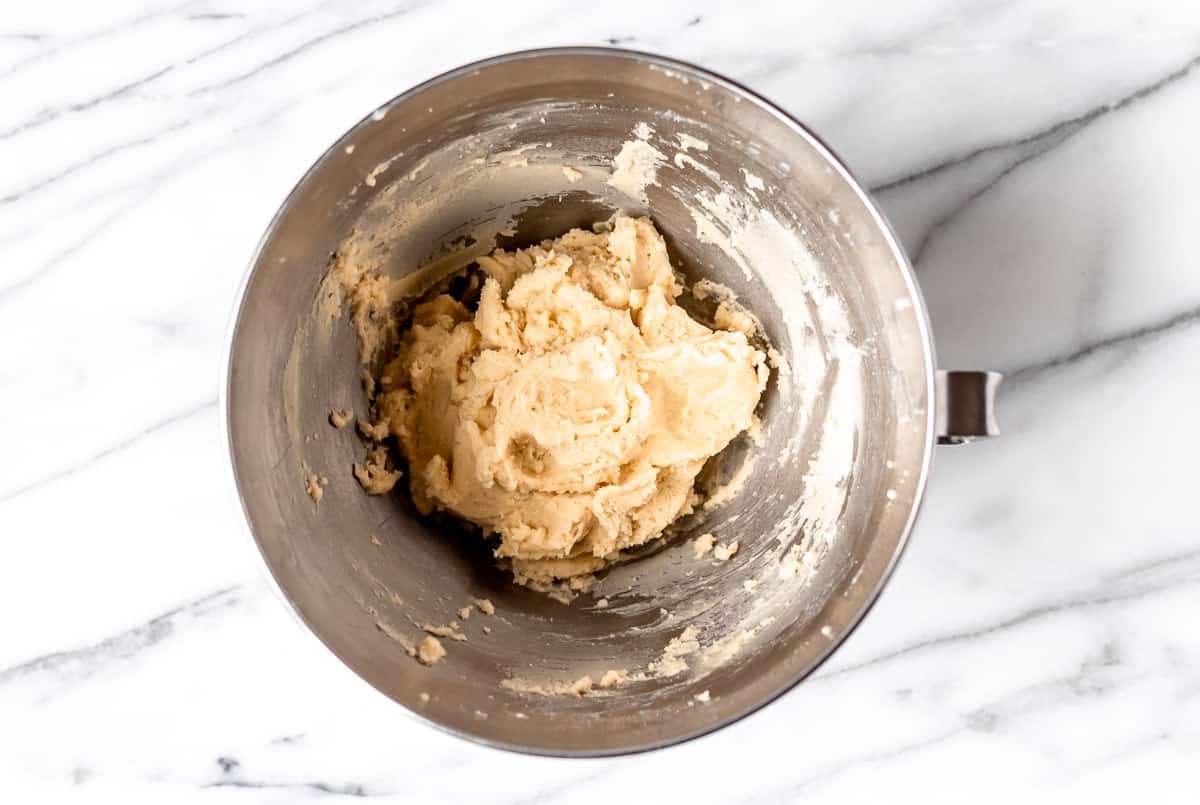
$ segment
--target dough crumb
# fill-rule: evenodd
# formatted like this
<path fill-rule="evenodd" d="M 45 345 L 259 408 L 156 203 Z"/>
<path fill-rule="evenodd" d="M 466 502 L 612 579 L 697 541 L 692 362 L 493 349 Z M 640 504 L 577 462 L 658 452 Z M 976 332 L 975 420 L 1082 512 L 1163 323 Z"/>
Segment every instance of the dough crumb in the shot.
<path fill-rule="evenodd" d="M 430 698 L 429 694 L 427 692 L 423 692 L 419 694 L 419 700 L 423 703 L 427 703 Z"/>
<path fill-rule="evenodd" d="M 430 634 L 440 637 L 448 637 L 457 641 L 466 641 L 467 637 L 456 629 L 454 626 L 438 626 L 427 624 L 423 624 L 421 628 Z"/>
<path fill-rule="evenodd" d="M 483 614 L 488 615 L 494 615 L 495 611 L 494 604 L 488 599 L 482 599 L 476 598 L 473 602 L 478 610 Z"/>
<path fill-rule="evenodd" d="M 609 689 L 636 678 L 646 678 L 643 676 L 633 677 L 625 670 L 612 669 L 605 672 L 598 683 L 588 674 L 574 681 L 552 680 L 537 681 L 516 677 L 505 679 L 500 682 L 500 687 L 522 693 L 544 696 L 584 696 L 598 689 Z"/>
<path fill-rule="evenodd" d="M 754 336 L 759 329 L 754 317 L 735 303 L 724 301 L 718 305 L 714 315 L 714 324 L 719 329 L 742 333 L 749 338 Z"/>
<path fill-rule="evenodd" d="M 423 664 L 431 666 L 445 657 L 446 653 L 444 648 L 438 639 L 432 636 L 427 636 L 419 642 L 416 651 L 416 658 Z"/>
<path fill-rule="evenodd" d="M 695 299 L 702 301 L 711 298 L 726 298 L 732 296 L 732 291 L 721 285 L 710 280 L 702 279 L 693 284 L 692 294 Z"/>
<path fill-rule="evenodd" d="M 712 533 L 705 533 L 696 538 L 693 544 L 694 556 L 697 559 L 701 559 L 713 550 L 716 540 Z"/>
<path fill-rule="evenodd" d="M 596 608 L 601 609 L 607 608 L 609 605 L 609 599 L 605 597 L 599 599 L 596 603 Z"/>
<path fill-rule="evenodd" d="M 728 543 L 724 543 L 716 546 L 713 551 L 714 557 L 719 560 L 726 561 L 736 554 L 740 546 L 738 541 L 733 541 Z"/>
<path fill-rule="evenodd" d="M 482 631 L 486 634 L 491 634 L 491 627 L 485 625 L 485 626 L 482 627 Z"/>
<path fill-rule="evenodd" d="M 304 474 L 304 485 L 305 491 L 315 504 L 319 504 L 324 494 L 323 483 L 328 483 L 328 480 L 312 472 L 306 463 L 302 463 L 302 471 Z"/>
<path fill-rule="evenodd" d="M 374 534 L 370 534 L 370 540 L 373 545 L 380 546 L 382 545 L 382 543 L 378 536 Z"/>
<path fill-rule="evenodd" d="M 376 495 L 386 494 L 391 491 L 402 474 L 399 470 L 388 469 L 390 458 L 386 447 L 377 443 L 368 453 L 365 463 L 353 465 L 353 474 L 367 494 Z"/>
<path fill-rule="evenodd" d="M 623 683 L 629 679 L 628 671 L 623 669 L 619 670 L 614 669 L 606 671 L 599 681 L 598 686 L 605 689 L 614 687 Z"/>
<path fill-rule="evenodd" d="M 354 416 L 352 412 L 348 410 L 343 410 L 335 409 L 330 411 L 329 418 L 330 424 L 337 429 L 345 428 L 349 424 L 354 421 Z"/>
<path fill-rule="evenodd" d="M 672 676 L 688 670 L 689 666 L 683 658 L 699 650 L 698 631 L 694 626 L 687 626 L 682 633 L 667 644 L 661 657 L 649 665 L 649 670 L 657 676 Z"/>
<path fill-rule="evenodd" d="M 568 182 L 573 183 L 579 180 L 583 175 L 583 173 L 577 169 L 569 166 L 563 166 L 562 171 Z"/>
<path fill-rule="evenodd" d="M 374 424 L 360 418 L 357 422 L 357 428 L 361 436 L 368 441 L 378 442 L 386 439 L 389 434 L 386 423 Z M 371 382 L 375 382 L 372 377 Z"/>
<path fill-rule="evenodd" d="M 705 690 L 694 697 L 697 702 L 706 703 L 710 702 L 711 698 L 710 692 L 709 690 Z"/>
<path fill-rule="evenodd" d="M 470 607 L 462 607 L 457 610 L 457 615 L 459 619 L 464 621 L 468 619 L 472 611 Z"/>

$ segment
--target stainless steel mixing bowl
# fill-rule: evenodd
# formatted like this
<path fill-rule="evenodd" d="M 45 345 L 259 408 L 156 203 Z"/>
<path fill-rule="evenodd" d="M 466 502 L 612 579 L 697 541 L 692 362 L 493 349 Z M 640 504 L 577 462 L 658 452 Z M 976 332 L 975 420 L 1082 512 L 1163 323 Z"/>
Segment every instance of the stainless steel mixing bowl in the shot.
<path fill-rule="evenodd" d="M 513 54 L 462 67 L 401 95 L 348 131 L 303 177 L 271 224 L 247 275 L 231 334 L 224 404 L 231 464 L 247 523 L 275 586 L 301 620 L 346 666 L 390 698 L 437 726 L 493 746 L 545 754 L 602 756 L 668 745 L 731 723 L 794 686 L 829 656 L 875 600 L 911 531 L 938 435 L 953 441 L 994 432 L 990 409 L 996 376 L 978 373 L 938 375 L 923 304 L 907 259 L 876 206 L 829 149 L 791 117 L 744 88 L 698 68 L 641 53 L 572 47 Z M 727 502 L 684 519 L 667 542 L 612 570 L 569 604 L 512 584 L 479 536 L 446 519 L 417 517 L 404 490 L 376 498 L 362 494 L 349 470 L 364 450 L 351 431 L 328 426 L 331 408 L 365 411 L 353 330 L 344 318 L 323 323 L 323 278 L 332 255 L 353 234 L 380 269 L 399 276 L 450 250 L 468 254 L 533 241 L 602 219 L 618 208 L 652 215 L 686 278 L 720 281 L 760 318 L 766 338 L 793 370 L 777 370 L 763 401 L 760 445 L 741 439 L 716 473 L 718 482 L 749 455 L 748 481 Z M 407 653 L 425 624 L 445 625 L 476 597 L 495 602 L 493 617 L 477 611 L 461 627 L 467 641 L 443 640 L 449 656 L 430 669 Z M 501 684 L 509 679 L 550 686 L 612 669 L 629 670 L 632 682 L 586 695 L 540 695 Z M 613 181 L 614 162 L 628 143 L 659 152 L 639 181 Z M 687 538 L 708 531 L 742 546 L 730 562 L 697 561 Z M 689 668 L 672 676 L 658 663 L 674 640 Z M 309 472 L 329 478 L 319 506 L 304 491 Z M 729 222 L 732 209 L 759 210 L 741 230 Z M 689 300 L 698 316 L 712 315 L 711 300 Z"/>

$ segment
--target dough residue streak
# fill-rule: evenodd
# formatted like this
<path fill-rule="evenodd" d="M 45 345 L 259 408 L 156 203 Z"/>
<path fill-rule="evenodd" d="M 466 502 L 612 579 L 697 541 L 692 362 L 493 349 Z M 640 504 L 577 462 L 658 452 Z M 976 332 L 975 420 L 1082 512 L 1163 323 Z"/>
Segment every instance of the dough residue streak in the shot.
<path fill-rule="evenodd" d="M 688 670 L 689 666 L 684 658 L 700 649 L 698 629 L 693 626 L 687 626 L 681 634 L 671 640 L 666 647 L 661 657 L 650 664 L 649 669 L 655 676 L 672 676 Z"/>
<path fill-rule="evenodd" d="M 495 607 L 492 601 L 488 599 L 477 599 L 472 600 L 476 607 L 483 615 L 495 615 Z"/>
<path fill-rule="evenodd" d="M 639 131 L 639 138 L 625 142 L 613 162 L 613 171 L 608 184 L 628 196 L 637 200 L 644 205 L 648 204 L 646 188 L 656 181 L 658 168 L 667 160 L 663 153 L 649 144 Z M 649 136 L 648 128 L 645 135 Z"/>
<path fill-rule="evenodd" d="M 596 682 L 590 674 L 571 681 L 538 681 L 515 677 L 502 680 L 500 686 L 507 689 L 522 693 L 544 696 L 561 696 L 566 695 L 581 696 L 591 693 L 597 688 L 607 690 L 625 683 L 632 678 L 626 670 L 609 669 Z"/>

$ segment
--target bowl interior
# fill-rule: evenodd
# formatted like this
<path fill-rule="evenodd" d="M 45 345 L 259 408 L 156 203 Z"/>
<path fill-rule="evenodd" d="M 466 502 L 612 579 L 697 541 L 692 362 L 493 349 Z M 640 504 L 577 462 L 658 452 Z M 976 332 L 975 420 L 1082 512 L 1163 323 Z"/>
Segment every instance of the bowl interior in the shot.
<path fill-rule="evenodd" d="M 247 283 L 231 345 L 226 413 L 235 478 L 251 529 L 276 584 L 307 625 L 345 664 L 389 697 L 443 727 L 497 745 L 534 752 L 603 754 L 663 745 L 729 722 L 784 690 L 820 662 L 870 604 L 901 546 L 920 496 L 931 443 L 928 403 L 932 361 L 921 306 L 901 255 L 875 210 L 821 145 L 773 109 L 713 75 L 647 56 L 577 48 L 508 57 L 461 69 L 402 96 L 346 134 L 301 181 L 268 232 Z M 570 602 L 512 585 L 479 535 L 447 519 L 417 517 L 402 482 L 392 496 L 365 496 L 350 473 L 364 449 L 351 430 L 329 426 L 331 408 L 366 413 L 353 328 L 329 303 L 322 282 L 332 253 L 353 243 L 367 266 L 400 276 L 444 255 L 460 262 L 499 246 L 520 246 L 604 219 L 617 210 L 652 216 L 691 290 L 680 300 L 703 320 L 730 294 L 757 316 L 778 360 L 762 404 L 759 442 L 743 436 L 712 466 L 706 481 L 725 501 L 688 517 L 637 560 L 612 568 Z M 494 616 L 475 611 L 460 625 L 466 641 L 443 639 L 448 657 L 428 668 L 408 656 L 424 625 L 447 625 L 477 597 L 494 602 Z M 728 563 L 694 558 L 691 538 L 706 531 L 742 547 Z M 588 674 L 597 681 L 609 670 L 627 671 L 633 680 L 585 695 L 546 694 Z M 304 490 L 308 472 L 329 478 L 319 505 Z"/>

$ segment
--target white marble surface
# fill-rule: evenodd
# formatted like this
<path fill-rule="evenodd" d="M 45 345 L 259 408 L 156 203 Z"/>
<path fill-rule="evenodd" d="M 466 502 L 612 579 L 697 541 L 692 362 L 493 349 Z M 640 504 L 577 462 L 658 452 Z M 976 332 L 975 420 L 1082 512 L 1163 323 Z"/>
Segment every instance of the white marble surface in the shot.
<path fill-rule="evenodd" d="M 283 802 L 361 797 L 399 802 L 610 802 L 668 797 L 682 802 L 1119 801 L 1195 801 L 1200 787 L 1200 529 L 1195 452 L 1200 445 L 1200 292 L 1195 195 L 1200 179 L 1200 10 L 1195 3 L 908 0 L 887 3 L 549 2 L 60 1 L 6 4 L 0 23 L 0 493 L 0 800 L 8 802 Z M 307 164 L 352 121 L 415 81 L 485 55 L 536 45 L 608 42 L 689 58 L 751 84 L 806 120 L 875 188 L 917 261 L 944 366 L 1000 368 L 1011 375 L 1002 397 L 1003 439 L 940 453 L 923 517 L 896 576 L 865 624 L 819 674 L 764 711 L 707 739 L 640 757 L 596 761 L 541 760 L 485 750 L 418 725 L 331 661 L 294 627 L 258 578 L 227 495 L 215 402 L 224 326 L 244 264 L 273 211 Z"/>

